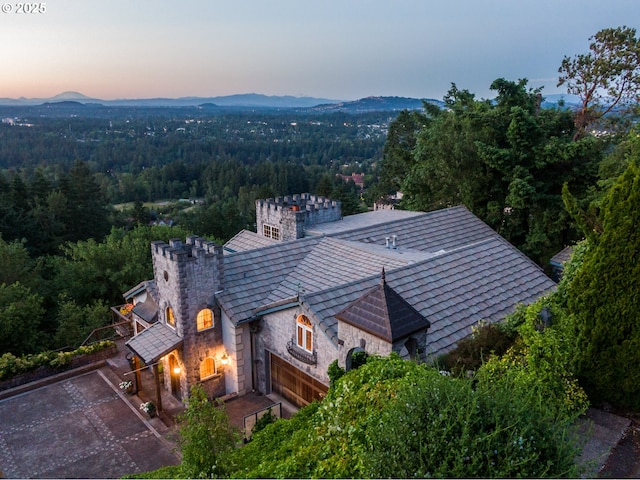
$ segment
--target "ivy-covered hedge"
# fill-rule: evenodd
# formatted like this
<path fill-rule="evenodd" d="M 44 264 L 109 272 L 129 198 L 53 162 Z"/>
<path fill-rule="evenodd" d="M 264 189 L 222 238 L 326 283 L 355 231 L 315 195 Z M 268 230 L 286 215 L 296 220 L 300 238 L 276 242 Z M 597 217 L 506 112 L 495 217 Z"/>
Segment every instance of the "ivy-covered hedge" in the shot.
<path fill-rule="evenodd" d="M 73 359 L 80 356 L 93 354 L 115 346 L 114 341 L 106 340 L 91 345 L 79 347 L 78 349 L 67 352 L 46 351 L 36 354 L 31 354 L 18 357 L 10 353 L 6 353 L 0 356 L 0 380 L 6 380 L 18 375 L 34 371 L 41 367 L 47 367 L 53 369 L 63 369 L 72 364 Z"/>
<path fill-rule="evenodd" d="M 306 407 L 290 420 L 279 420 L 255 434 L 252 442 L 233 452 L 231 462 L 237 467 L 230 474 L 230 478 L 408 478 L 412 477 L 459 478 L 577 477 L 579 472 L 574 463 L 576 449 L 567 430 L 579 412 L 564 410 L 562 396 L 549 395 L 543 403 L 532 388 L 533 376 L 511 375 L 490 371 L 471 379 L 443 375 L 437 369 L 401 359 L 393 353 L 389 358 L 370 357 L 366 364 L 338 379 L 322 402 Z"/>

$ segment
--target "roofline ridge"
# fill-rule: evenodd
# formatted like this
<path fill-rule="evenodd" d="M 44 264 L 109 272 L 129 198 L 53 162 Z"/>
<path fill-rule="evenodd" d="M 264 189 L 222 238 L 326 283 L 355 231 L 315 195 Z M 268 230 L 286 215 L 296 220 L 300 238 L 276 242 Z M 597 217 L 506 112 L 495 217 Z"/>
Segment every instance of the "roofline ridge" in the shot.
<path fill-rule="evenodd" d="M 416 211 L 406 210 L 409 211 L 414 212 L 417 214 L 412 216 L 388 221 L 376 224 L 375 223 L 375 227 L 378 227 L 393 224 L 410 221 L 413 219 L 430 214 L 431 212 Z M 329 233 L 323 232 L 322 235 L 317 235 L 324 237 L 332 237 L 348 233 L 358 232 L 358 231 L 372 228 L 372 225 L 364 226 L 346 230 L 342 230 L 337 232 L 331 232 Z M 363 212 L 366 213 L 374 213 L 372 212 Z M 436 212 L 436 210 L 432 212 Z"/>
<path fill-rule="evenodd" d="M 426 212 L 418 210 L 405 210 L 408 211 L 417 213 L 417 215 L 412 216 L 380 223 L 375 225 L 377 227 L 393 224 L 399 224 L 407 222 L 410 222 L 417 217 L 430 216 L 447 211 L 461 209 L 465 210 L 475 217 L 475 215 L 463 204 L 453 206 Z M 352 233 L 364 230 L 370 229 L 372 225 L 347 230 L 343 230 L 338 232 L 328 233 L 322 233 L 322 237 L 333 237 L 348 233 Z M 372 212 L 363 212 L 367 214 Z"/>
<path fill-rule="evenodd" d="M 248 250 L 237 251 L 233 252 L 229 252 L 229 256 L 237 257 L 243 255 L 248 255 L 257 251 L 262 251 L 266 249 L 276 249 L 280 248 L 284 245 L 298 244 L 303 245 L 307 243 L 311 243 L 314 241 L 318 241 L 323 237 L 304 237 L 304 238 L 286 241 L 281 241 L 275 242 L 271 244 L 262 246 Z"/>

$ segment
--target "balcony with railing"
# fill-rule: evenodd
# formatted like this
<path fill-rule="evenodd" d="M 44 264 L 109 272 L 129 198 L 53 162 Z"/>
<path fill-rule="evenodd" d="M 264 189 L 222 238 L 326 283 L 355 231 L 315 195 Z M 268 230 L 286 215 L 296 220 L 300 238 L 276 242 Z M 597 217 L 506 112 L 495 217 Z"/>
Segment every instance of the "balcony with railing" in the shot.
<path fill-rule="evenodd" d="M 317 356 L 316 352 L 311 353 L 299 347 L 294 339 L 291 339 L 287 344 L 287 350 L 291 356 L 304 363 L 311 365 L 317 365 Z"/>
<path fill-rule="evenodd" d="M 112 315 L 112 323 L 109 327 L 113 328 L 121 337 L 128 338 L 133 335 L 133 318 L 131 310 L 132 310 L 133 306 L 132 304 L 125 304 L 109 308 L 111 309 Z"/>

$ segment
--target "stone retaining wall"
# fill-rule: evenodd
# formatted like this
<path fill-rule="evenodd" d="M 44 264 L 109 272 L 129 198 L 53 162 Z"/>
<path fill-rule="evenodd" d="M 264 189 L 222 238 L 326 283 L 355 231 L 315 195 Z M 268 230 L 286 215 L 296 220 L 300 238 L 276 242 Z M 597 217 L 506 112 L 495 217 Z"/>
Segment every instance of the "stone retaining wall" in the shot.
<path fill-rule="evenodd" d="M 33 371 L 20 374 L 6 380 L 0 381 L 0 391 L 6 390 L 58 374 L 65 371 L 74 369 L 94 363 L 100 362 L 116 355 L 119 349 L 115 344 L 110 347 L 95 353 L 82 355 L 73 358 L 68 365 L 57 368 L 42 366 Z"/>

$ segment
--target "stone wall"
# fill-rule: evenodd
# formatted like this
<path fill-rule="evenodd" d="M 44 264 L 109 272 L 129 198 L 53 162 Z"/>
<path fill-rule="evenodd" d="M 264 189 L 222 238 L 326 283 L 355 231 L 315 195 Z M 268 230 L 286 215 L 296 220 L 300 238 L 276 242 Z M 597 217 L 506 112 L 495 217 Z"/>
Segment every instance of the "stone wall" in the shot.
<path fill-rule="evenodd" d="M 188 237 L 184 245 L 179 239 L 172 239 L 169 244 L 162 242 L 152 242 L 152 252 L 154 275 L 158 290 L 158 321 L 167 324 L 167 308 L 171 307 L 174 313 L 176 334 L 184 339 L 180 350 L 173 352 L 181 369 L 180 378 L 181 398 L 187 398 L 190 386 L 200 382 L 200 360 L 210 355 L 218 362 L 224 350 L 221 319 L 219 313 L 214 310 L 214 327 L 197 332 L 196 318 L 199 311 L 205 308 L 213 308 L 215 292 L 221 289 L 224 279 L 224 272 L 222 247 L 202 238 Z M 210 395 L 217 396 L 224 394 L 222 386 L 225 382 L 205 382 Z M 165 387 L 170 388 L 170 375 L 168 363 L 164 361 Z"/>
<path fill-rule="evenodd" d="M 264 235 L 263 225 L 267 224 L 278 228 L 281 241 L 293 240 L 304 237 L 304 231 L 305 227 L 342 219 L 341 208 L 341 202 L 331 200 L 325 197 L 305 193 L 288 196 L 256 201 L 256 223 L 258 235 Z"/>
<path fill-rule="evenodd" d="M 104 349 L 90 354 L 78 355 L 70 360 L 69 364 L 59 367 L 42 366 L 32 371 L 19 374 L 5 380 L 0 381 L 0 391 L 6 390 L 32 382 L 57 375 L 63 372 L 75 369 L 92 364 L 96 364 L 114 356 L 119 352 L 116 343 Z"/>
<path fill-rule="evenodd" d="M 338 362 L 340 367 L 345 368 L 346 364 L 346 357 L 351 350 L 357 348 L 362 348 L 368 355 L 375 355 L 388 356 L 392 350 L 392 344 L 376 336 L 372 335 L 345 322 L 338 321 L 338 337 L 342 343 L 340 347 Z"/>
<path fill-rule="evenodd" d="M 336 347 L 317 324 L 313 316 L 299 306 L 270 314 L 263 317 L 258 324 L 259 331 L 256 335 L 254 340 L 256 349 L 256 369 L 258 389 L 264 393 L 269 393 L 268 379 L 269 375 L 268 370 L 269 363 L 268 358 L 269 352 L 273 353 L 307 374 L 328 386 L 330 381 L 327 372 L 329 364 L 337 358 L 338 352 Z M 294 358 L 287 349 L 287 343 L 291 341 L 296 342 L 297 328 L 297 317 L 301 314 L 305 315 L 312 321 L 313 341 L 313 349 L 316 354 L 316 365 L 311 365 Z"/>

